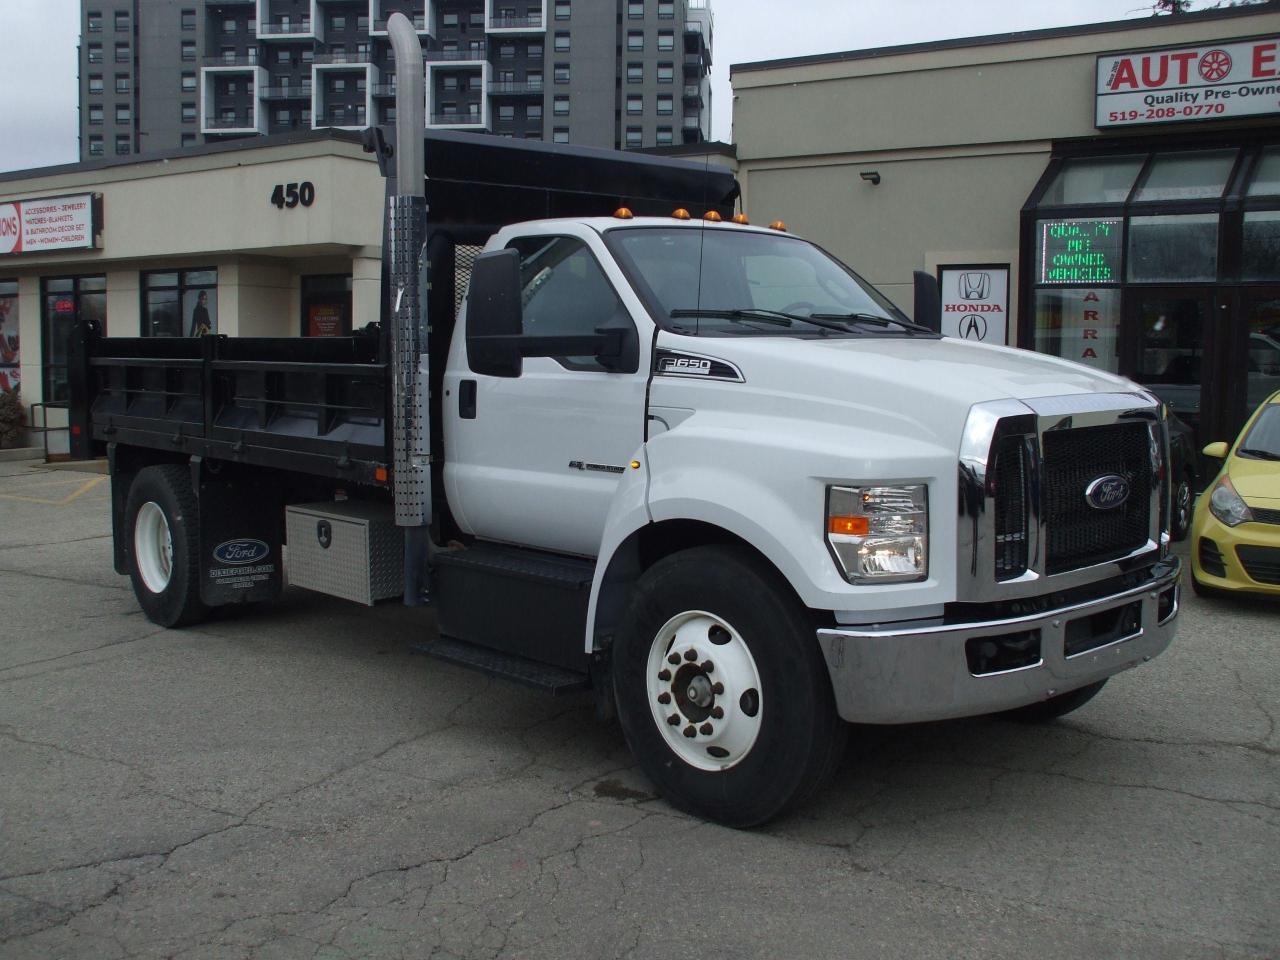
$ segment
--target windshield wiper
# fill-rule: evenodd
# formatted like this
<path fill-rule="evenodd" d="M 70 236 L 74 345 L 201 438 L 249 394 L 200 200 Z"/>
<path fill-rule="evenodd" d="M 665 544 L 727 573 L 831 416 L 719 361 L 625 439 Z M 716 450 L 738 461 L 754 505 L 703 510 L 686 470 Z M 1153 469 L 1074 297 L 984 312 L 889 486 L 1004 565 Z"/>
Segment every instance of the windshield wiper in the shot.
<path fill-rule="evenodd" d="M 759 308 L 717 309 L 679 309 L 670 311 L 670 317 L 674 319 L 698 316 L 729 320 L 737 322 L 751 322 L 756 321 L 783 327 L 791 327 L 794 322 L 803 322 L 824 329 L 842 333 L 851 332 L 847 326 L 819 318 Z"/>
<path fill-rule="evenodd" d="M 1256 457 L 1260 459 L 1271 461 L 1280 461 L 1280 454 L 1268 450 L 1257 448 L 1250 448 L 1246 447 L 1238 450 L 1239 454 Z"/>
<path fill-rule="evenodd" d="M 837 314 L 833 313 L 820 313 L 811 315 L 811 319 L 815 319 L 831 321 L 849 321 L 869 323 L 879 326 L 886 327 L 891 324 L 897 324 L 910 332 L 915 331 L 930 333 L 936 332 L 925 326 L 911 321 L 894 317 L 858 312 Z"/>

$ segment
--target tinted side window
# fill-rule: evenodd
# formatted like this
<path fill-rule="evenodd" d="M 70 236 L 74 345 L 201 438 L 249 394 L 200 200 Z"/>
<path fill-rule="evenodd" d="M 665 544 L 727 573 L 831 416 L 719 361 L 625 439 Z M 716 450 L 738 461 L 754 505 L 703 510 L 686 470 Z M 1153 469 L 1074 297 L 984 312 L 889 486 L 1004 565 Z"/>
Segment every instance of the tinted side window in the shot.
<path fill-rule="evenodd" d="M 632 326 L 632 321 L 597 261 L 585 244 L 576 238 L 543 236 L 514 239 L 507 247 L 519 251 L 522 294 L 523 332 L 528 335 L 545 336 L 590 335 L 605 327 Z M 605 370 L 593 356 L 581 357 L 560 357 L 554 358 L 569 370 Z"/>

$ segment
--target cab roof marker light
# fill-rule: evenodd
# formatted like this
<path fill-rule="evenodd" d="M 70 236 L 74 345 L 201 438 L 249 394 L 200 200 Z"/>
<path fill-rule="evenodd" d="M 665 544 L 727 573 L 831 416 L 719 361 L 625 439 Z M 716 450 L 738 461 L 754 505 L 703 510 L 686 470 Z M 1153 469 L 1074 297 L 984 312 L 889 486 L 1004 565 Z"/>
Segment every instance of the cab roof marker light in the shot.
<path fill-rule="evenodd" d="M 785 222 L 781 220 L 776 220 L 769 224 L 770 229 L 782 232 L 787 232 L 787 226 Z"/>
<path fill-rule="evenodd" d="M 672 217 L 678 220 L 687 221 L 692 219 L 688 210 L 684 208 L 678 208 L 672 212 Z"/>
<path fill-rule="evenodd" d="M 627 207 L 623 206 L 618 208 L 613 214 L 614 219 L 629 220 L 634 218 L 633 212 Z"/>
<path fill-rule="evenodd" d="M 706 213 L 703 218 L 705 221 L 712 222 L 722 222 L 723 218 L 719 212 L 712 210 Z"/>
<path fill-rule="evenodd" d="M 740 213 L 732 217 L 732 222 L 736 224 L 745 225 L 749 225 L 750 222 L 746 214 Z"/>

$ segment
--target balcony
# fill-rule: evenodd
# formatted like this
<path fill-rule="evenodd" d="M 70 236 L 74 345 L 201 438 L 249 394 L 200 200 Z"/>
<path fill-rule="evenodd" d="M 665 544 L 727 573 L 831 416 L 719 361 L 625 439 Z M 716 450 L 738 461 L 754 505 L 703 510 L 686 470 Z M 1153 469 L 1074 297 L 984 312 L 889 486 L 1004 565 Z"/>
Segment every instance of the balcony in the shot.
<path fill-rule="evenodd" d="M 312 94 L 312 87 L 308 85 L 291 85 L 289 86 L 270 86 L 260 89 L 259 97 L 264 100 L 282 101 L 287 100 L 310 99 Z"/>
<path fill-rule="evenodd" d="M 701 107 L 704 103 L 701 85 L 695 84 L 689 84 L 684 86 L 683 91 L 683 99 L 686 104 L 695 104 Z"/>
<path fill-rule="evenodd" d="M 367 126 L 366 114 L 363 110 L 359 111 L 343 110 L 345 111 L 329 111 L 315 116 L 312 124 L 312 128 L 323 127 L 343 127 L 355 129 L 363 128 Z"/>
<path fill-rule="evenodd" d="M 451 61 L 484 61 L 487 56 L 487 44 L 482 41 L 470 43 L 467 48 L 449 49 L 432 49 L 424 50 L 424 58 L 428 61 L 446 62 Z"/>
<path fill-rule="evenodd" d="M 415 31 L 420 34 L 427 34 L 427 29 L 425 16 L 421 15 L 415 15 L 411 19 Z M 386 34 L 388 26 L 389 17 L 373 21 L 373 25 L 371 33 L 381 35 Z"/>
<path fill-rule="evenodd" d="M 517 30 L 538 29 L 542 28 L 542 18 L 538 16 L 528 16 L 524 17 L 499 17 L 491 19 L 488 26 L 490 30 Z"/>
<path fill-rule="evenodd" d="M 255 67 L 258 63 L 257 48 L 251 48 L 245 52 L 234 54 L 226 54 L 203 58 L 203 66 L 214 67 L 222 66 L 239 67 Z"/>
<path fill-rule="evenodd" d="M 380 83 L 372 85 L 370 89 L 372 96 L 377 97 L 387 97 L 394 98 L 397 93 L 397 83 Z"/>
<path fill-rule="evenodd" d="M 434 126 L 467 127 L 484 127 L 484 121 L 479 111 L 474 113 L 454 111 L 442 113 L 431 113 L 429 122 Z"/>
<path fill-rule="evenodd" d="M 216 116 L 205 119 L 203 126 L 205 131 L 220 132 L 234 132 L 254 131 L 254 119 L 252 111 L 244 112 L 238 111 L 234 112 L 223 112 Z"/>
<path fill-rule="evenodd" d="M 313 63 L 322 65 L 347 64 L 362 66 L 372 62 L 372 50 L 366 50 L 362 52 L 344 51 L 340 52 L 318 53 L 313 56 Z"/>
<path fill-rule="evenodd" d="M 297 21 L 266 23 L 260 22 L 258 26 L 258 37 L 263 40 L 284 39 L 316 39 L 312 21 L 308 19 Z"/>
<path fill-rule="evenodd" d="M 531 95 L 541 97 L 545 87 L 543 81 L 493 81 L 488 84 L 488 92 L 492 95 L 505 95 L 516 96 Z"/>
<path fill-rule="evenodd" d="M 684 25 L 684 32 L 687 34 L 705 34 L 705 29 L 704 24 L 698 21 L 686 21 Z"/>
<path fill-rule="evenodd" d="M 527 7 L 517 15 L 520 5 L 513 2 L 504 9 L 498 7 L 497 0 L 486 0 L 486 32 L 491 34 L 544 33 L 546 29 L 547 13 L 546 0 L 539 4 L 530 0 Z"/>
<path fill-rule="evenodd" d="M 682 125 L 685 130 L 695 129 L 699 129 L 701 125 L 701 120 L 700 116 L 694 115 L 685 115 L 682 120 Z"/>

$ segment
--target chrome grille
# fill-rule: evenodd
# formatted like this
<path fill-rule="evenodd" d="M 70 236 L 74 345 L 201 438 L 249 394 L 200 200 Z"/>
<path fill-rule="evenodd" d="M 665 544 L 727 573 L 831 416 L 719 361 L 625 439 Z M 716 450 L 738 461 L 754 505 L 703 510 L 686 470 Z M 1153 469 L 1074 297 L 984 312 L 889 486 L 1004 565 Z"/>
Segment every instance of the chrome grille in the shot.
<path fill-rule="evenodd" d="M 997 579 L 1004 580 L 1020 576 L 1028 568 L 1028 500 L 1029 466 L 1026 437 L 1009 435 L 999 442 L 992 471 L 995 489 L 994 532 L 994 565 Z"/>
<path fill-rule="evenodd" d="M 1125 556 L 1148 542 L 1150 525 L 1151 475 L 1151 444 L 1145 423 L 1121 423 L 1111 425 L 1050 431 L 1043 436 L 1044 476 L 1043 487 L 1046 573 L 1051 575 Z M 1121 506 L 1103 510 L 1092 507 L 1084 495 L 1091 481 L 1108 474 L 1121 475 L 1129 484 L 1129 496 Z"/>

